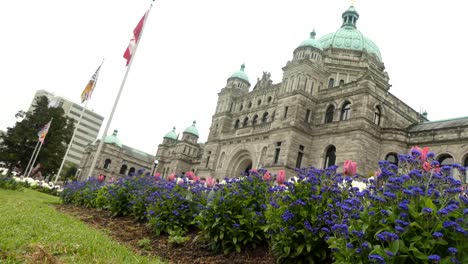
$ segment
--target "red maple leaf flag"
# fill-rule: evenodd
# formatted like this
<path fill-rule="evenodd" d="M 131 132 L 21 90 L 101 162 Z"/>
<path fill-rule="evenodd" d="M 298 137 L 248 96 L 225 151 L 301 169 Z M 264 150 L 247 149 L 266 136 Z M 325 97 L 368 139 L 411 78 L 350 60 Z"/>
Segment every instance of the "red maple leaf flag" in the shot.
<path fill-rule="evenodd" d="M 135 48 L 140 38 L 144 23 L 148 12 L 146 12 L 137 25 L 133 31 L 133 36 L 127 48 L 124 53 L 123 57 L 127 60 L 126 65 L 127 67 L 129 63 L 133 54 L 134 54 Z"/>

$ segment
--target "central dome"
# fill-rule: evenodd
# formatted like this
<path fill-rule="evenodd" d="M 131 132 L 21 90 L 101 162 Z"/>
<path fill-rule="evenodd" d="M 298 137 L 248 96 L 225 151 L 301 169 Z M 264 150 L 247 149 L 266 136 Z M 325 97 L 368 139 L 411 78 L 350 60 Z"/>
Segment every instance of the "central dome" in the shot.
<path fill-rule="evenodd" d="M 375 55 L 379 61 L 382 61 L 381 55 L 380 51 L 375 43 L 369 39 L 364 36 L 356 27 L 356 22 L 359 17 L 359 15 L 352 5 L 350 8 L 343 13 L 343 23 L 342 27 L 335 32 L 325 35 L 319 39 L 319 41 L 324 49 L 331 47 L 335 48 L 356 50 L 360 51 L 364 51 L 371 54 Z"/>

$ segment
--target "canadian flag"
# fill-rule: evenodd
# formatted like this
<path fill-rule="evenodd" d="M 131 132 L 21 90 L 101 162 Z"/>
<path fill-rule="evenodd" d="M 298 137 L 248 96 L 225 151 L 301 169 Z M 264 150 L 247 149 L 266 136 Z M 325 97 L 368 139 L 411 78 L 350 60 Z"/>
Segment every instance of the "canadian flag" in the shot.
<path fill-rule="evenodd" d="M 135 51 L 135 49 L 140 38 L 144 23 L 145 20 L 148 12 L 146 12 L 144 16 L 141 19 L 133 31 L 133 36 L 127 48 L 124 53 L 123 57 L 127 60 L 126 65 L 128 66 L 129 63 Z"/>

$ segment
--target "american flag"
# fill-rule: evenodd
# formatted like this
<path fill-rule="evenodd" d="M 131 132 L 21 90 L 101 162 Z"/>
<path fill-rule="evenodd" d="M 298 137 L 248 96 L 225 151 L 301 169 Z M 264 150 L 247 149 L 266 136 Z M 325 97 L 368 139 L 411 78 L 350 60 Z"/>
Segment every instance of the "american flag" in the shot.
<path fill-rule="evenodd" d="M 44 140 L 47 134 L 51 124 L 51 121 L 49 121 L 38 133 L 39 141 L 43 144 L 44 144 Z"/>

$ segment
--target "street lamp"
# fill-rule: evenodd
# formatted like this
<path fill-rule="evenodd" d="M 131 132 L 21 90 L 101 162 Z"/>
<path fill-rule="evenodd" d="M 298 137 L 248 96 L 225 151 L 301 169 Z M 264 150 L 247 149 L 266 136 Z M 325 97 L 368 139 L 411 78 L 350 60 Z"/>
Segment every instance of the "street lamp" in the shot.
<path fill-rule="evenodd" d="M 158 164 L 158 160 L 155 160 L 154 163 L 154 167 L 152 172 L 152 176 L 154 176 L 155 175 Z"/>

